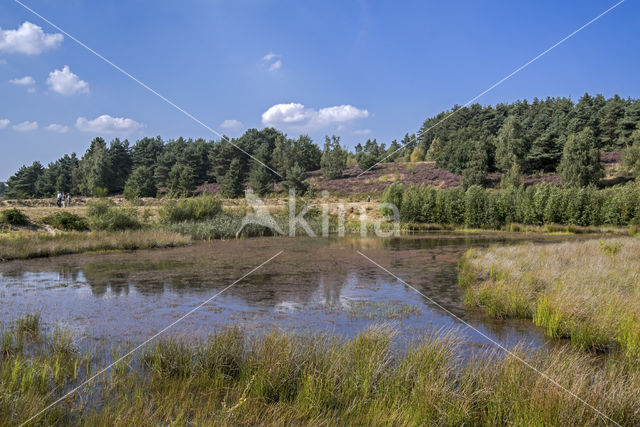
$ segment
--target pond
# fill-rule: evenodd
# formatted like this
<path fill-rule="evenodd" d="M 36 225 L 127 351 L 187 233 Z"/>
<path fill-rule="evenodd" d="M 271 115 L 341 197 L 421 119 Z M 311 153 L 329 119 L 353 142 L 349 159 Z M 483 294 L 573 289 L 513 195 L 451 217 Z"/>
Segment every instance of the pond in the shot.
<path fill-rule="evenodd" d="M 486 338 L 465 326 L 462 320 L 508 348 L 521 342 L 534 349 L 548 343 L 542 331 L 527 321 L 491 319 L 479 311 L 464 308 L 464 292 L 457 286 L 457 260 L 467 248 L 535 240 L 545 242 L 571 238 L 567 236 L 547 236 L 499 233 L 486 235 L 444 234 L 405 235 L 395 238 L 334 237 L 330 238 L 265 238 L 199 243 L 188 247 L 145 251 L 74 255 L 43 259 L 8 262 L 0 265 L 0 322 L 7 322 L 27 313 L 39 312 L 45 326 L 60 325 L 74 330 L 80 347 L 95 341 L 111 343 L 143 342 L 280 251 L 280 255 L 231 287 L 170 329 L 167 334 L 190 338 L 205 337 L 225 327 L 237 326 L 250 333 L 261 334 L 276 328 L 298 332 L 325 332 L 351 337 L 373 324 L 385 323 L 397 330 L 400 343 L 449 329 L 458 329 L 465 346 L 471 349 L 492 346 Z M 415 288 L 408 287 L 356 252 L 361 251 Z M 420 293 L 424 294 L 446 309 L 438 308 Z"/>

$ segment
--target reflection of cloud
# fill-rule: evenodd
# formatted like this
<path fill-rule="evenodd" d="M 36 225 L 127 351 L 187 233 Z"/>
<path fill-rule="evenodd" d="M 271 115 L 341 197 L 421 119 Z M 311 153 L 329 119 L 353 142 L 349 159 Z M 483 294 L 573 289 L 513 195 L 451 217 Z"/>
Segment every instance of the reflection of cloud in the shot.
<path fill-rule="evenodd" d="M 45 34 L 41 27 L 29 22 L 25 22 L 16 30 L 2 30 L 0 27 L 0 51 L 15 53 L 21 53 L 29 55 L 35 55 L 47 50 L 57 48 L 61 43 L 63 39 L 63 34 Z"/>
<path fill-rule="evenodd" d="M 262 58 L 262 62 L 267 68 L 270 72 L 276 71 L 282 67 L 282 57 L 281 55 L 270 52 Z"/>
<path fill-rule="evenodd" d="M 79 117 L 76 121 L 75 127 L 79 130 L 84 132 L 114 134 L 128 135 L 140 132 L 146 126 L 143 124 L 135 121 L 129 118 L 122 118 L 112 117 L 109 115 L 102 115 L 93 120 L 88 120 L 83 117 Z"/>
<path fill-rule="evenodd" d="M 89 93 L 89 87 L 88 83 L 80 79 L 77 75 L 70 71 L 69 67 L 65 65 L 62 70 L 55 70 L 49 73 L 47 83 L 54 92 L 67 96 L 79 93 Z"/>
<path fill-rule="evenodd" d="M 276 311 L 285 311 L 289 312 L 298 311 L 304 306 L 302 304 L 292 301 L 282 301 L 278 303 L 274 306 L 274 307 Z"/>
<path fill-rule="evenodd" d="M 30 122 L 28 121 L 24 121 L 24 122 L 14 125 L 13 128 L 15 131 L 24 132 L 36 130 L 38 128 L 38 124 L 37 121 Z"/>
<path fill-rule="evenodd" d="M 316 110 L 297 103 L 289 103 L 287 104 L 275 104 L 262 114 L 262 122 L 265 126 L 282 127 L 286 127 L 298 130 L 315 130 L 324 128 L 331 125 L 343 123 L 370 116 L 369 112 L 363 109 L 359 109 L 351 105 L 342 105 L 323 108 Z"/>

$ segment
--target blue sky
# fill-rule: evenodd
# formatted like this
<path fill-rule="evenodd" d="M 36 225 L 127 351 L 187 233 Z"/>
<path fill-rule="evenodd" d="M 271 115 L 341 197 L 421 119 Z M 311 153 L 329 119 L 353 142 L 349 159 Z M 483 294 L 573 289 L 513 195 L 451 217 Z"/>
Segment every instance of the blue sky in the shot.
<path fill-rule="evenodd" d="M 386 143 L 418 129 L 424 119 L 456 104 L 462 104 L 611 6 L 611 1 L 478 2 L 474 1 L 256 1 L 133 1 L 24 0 L 24 3 L 221 133 L 236 137 L 248 128 L 273 124 L 292 135 L 307 133 L 320 143 L 325 134 L 338 134 L 349 148 L 371 136 Z M 0 5 L 0 180 L 4 180 L 21 165 L 37 159 L 45 164 L 69 152 L 83 153 L 94 136 L 129 138 L 132 142 L 142 136 L 219 138 L 104 62 L 13 1 L 5 0 Z M 568 96 L 577 99 L 585 92 L 640 97 L 640 39 L 637 35 L 640 4 L 629 0 L 477 101 L 484 105 L 535 97 Z"/>

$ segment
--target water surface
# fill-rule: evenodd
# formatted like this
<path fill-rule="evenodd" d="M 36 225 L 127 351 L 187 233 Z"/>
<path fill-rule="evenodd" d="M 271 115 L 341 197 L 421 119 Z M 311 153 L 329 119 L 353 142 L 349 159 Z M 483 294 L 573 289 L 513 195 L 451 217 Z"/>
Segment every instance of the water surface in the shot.
<path fill-rule="evenodd" d="M 81 341 L 142 342 L 282 250 L 282 254 L 227 290 L 171 329 L 170 333 L 186 337 L 205 337 L 227 326 L 238 326 L 249 332 L 260 334 L 277 328 L 299 332 L 326 332 L 352 337 L 374 323 L 388 323 L 398 331 L 401 343 L 457 327 L 469 348 L 490 346 L 490 342 L 479 334 L 465 327 L 462 321 L 467 322 L 494 340 L 509 347 L 521 342 L 535 349 L 547 343 L 542 331 L 525 321 L 491 319 L 479 312 L 463 307 L 463 292 L 457 285 L 457 259 L 467 248 L 499 243 L 515 244 L 524 240 L 552 241 L 567 238 L 497 234 L 487 235 L 426 234 L 387 238 L 267 238 L 199 243 L 185 248 L 67 256 L 44 259 L 8 262 L 0 265 L 0 322 L 8 322 L 25 313 L 39 312 L 45 325 L 60 325 L 72 328 Z M 379 263 L 419 291 L 406 286 L 358 254 L 357 249 Z M 421 293 L 439 303 L 446 311 L 434 305 Z"/>

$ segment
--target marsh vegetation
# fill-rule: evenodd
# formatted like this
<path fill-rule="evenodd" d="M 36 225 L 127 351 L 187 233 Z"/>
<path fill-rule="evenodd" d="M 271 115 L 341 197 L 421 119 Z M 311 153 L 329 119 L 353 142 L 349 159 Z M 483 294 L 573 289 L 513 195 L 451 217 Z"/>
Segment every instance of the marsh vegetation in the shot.
<path fill-rule="evenodd" d="M 0 347 L 0 416 L 6 423 L 17 424 L 35 417 L 32 422 L 47 424 L 129 424 L 140 425 L 174 423 L 221 425 L 232 423 L 248 424 L 329 423 L 403 424 L 562 425 L 603 425 L 612 421 L 628 425 L 640 423 L 637 405 L 640 395 L 640 373 L 637 366 L 613 357 L 604 362 L 593 356 L 568 348 L 532 352 L 522 349 L 514 350 L 531 368 L 518 359 L 499 353 L 491 353 L 465 360 L 461 358 L 455 333 L 424 337 L 399 352 L 393 349 L 394 331 L 386 326 L 372 327 L 351 340 L 329 335 L 297 335 L 274 331 L 258 338 L 238 329 L 223 330 L 196 344 L 167 336 L 117 363 L 103 375 L 39 416 L 42 409 L 108 364 L 97 350 L 83 351 L 74 346 L 69 335 L 59 330 L 47 333 L 33 319 L 19 319 L 4 330 Z M 108 352 L 114 361 L 126 354 L 127 347 L 119 347 Z M 559 382 L 566 390 L 556 387 L 534 369 Z M 573 396 L 583 396 L 590 407 Z"/>

